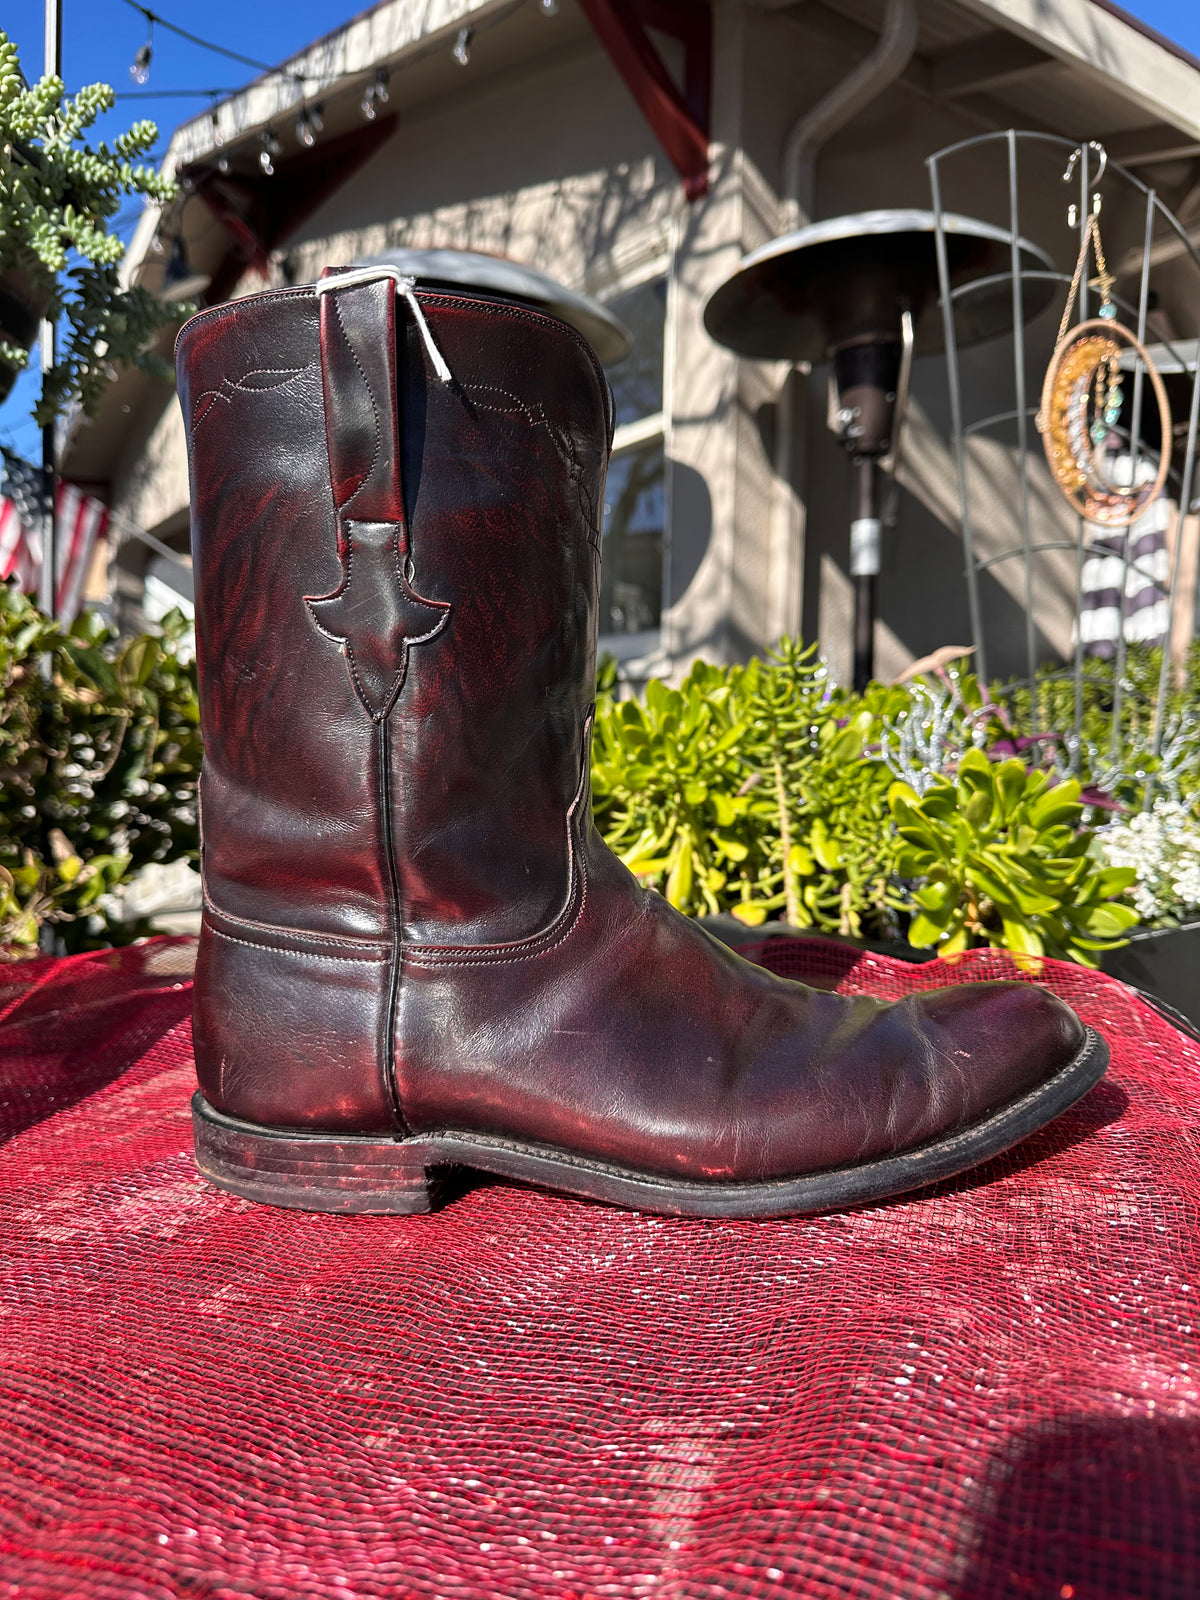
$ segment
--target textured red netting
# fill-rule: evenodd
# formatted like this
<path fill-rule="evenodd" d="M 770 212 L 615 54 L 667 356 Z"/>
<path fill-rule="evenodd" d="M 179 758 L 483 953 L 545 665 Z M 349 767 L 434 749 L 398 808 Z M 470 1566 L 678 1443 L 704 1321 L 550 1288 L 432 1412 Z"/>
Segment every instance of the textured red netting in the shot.
<path fill-rule="evenodd" d="M 125 951 L 0 968 L 0 1273 L 0 1596 L 219 1600 L 428 1596 L 547 1600 L 788 1595 L 837 1600 L 1194 1600 L 1200 1593 L 1200 1432 L 1196 1337 L 1199 1047 L 1115 981 L 1049 962 L 1043 979 L 1111 1041 L 1112 1072 L 1072 1113 L 987 1169 L 914 1197 L 849 1214 L 755 1224 L 666 1220 L 482 1181 L 431 1218 L 340 1218 L 274 1210 L 222 1195 L 199 1183 L 190 1161 L 189 943 L 160 941 Z M 882 995 L 1014 971 L 1005 957 L 979 953 L 956 968 L 911 966 L 807 940 L 756 946 L 757 957 L 788 975 Z"/>

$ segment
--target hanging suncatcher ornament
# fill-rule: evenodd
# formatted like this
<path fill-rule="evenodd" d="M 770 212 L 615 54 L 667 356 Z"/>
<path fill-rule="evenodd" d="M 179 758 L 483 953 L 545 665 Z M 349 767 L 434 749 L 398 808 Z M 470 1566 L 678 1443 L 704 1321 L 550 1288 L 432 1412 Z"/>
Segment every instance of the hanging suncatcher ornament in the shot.
<path fill-rule="evenodd" d="M 1161 493 L 1169 465 L 1172 423 L 1164 385 L 1148 354 L 1135 335 L 1117 320 L 1117 308 L 1110 295 L 1115 279 L 1108 270 L 1100 237 L 1098 195 L 1093 210 L 1089 213 L 1053 356 L 1046 373 L 1037 420 L 1052 474 L 1073 508 L 1087 521 L 1107 527 L 1124 527 L 1135 521 Z M 1142 364 L 1158 405 L 1162 440 L 1155 474 L 1138 470 L 1127 432 L 1119 428 L 1127 374 L 1122 365 L 1131 355 Z M 1098 316 L 1069 326 L 1090 253 L 1094 253 L 1098 275 L 1088 283 L 1100 293 Z M 1141 462 L 1146 469 L 1154 463 L 1149 454 Z"/>

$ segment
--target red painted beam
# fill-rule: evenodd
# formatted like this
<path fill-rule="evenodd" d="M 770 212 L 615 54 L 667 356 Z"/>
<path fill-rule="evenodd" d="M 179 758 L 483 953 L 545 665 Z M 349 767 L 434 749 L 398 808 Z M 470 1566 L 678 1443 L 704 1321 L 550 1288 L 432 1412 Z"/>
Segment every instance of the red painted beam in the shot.
<path fill-rule="evenodd" d="M 296 230 L 330 194 L 336 191 L 395 130 L 397 118 L 391 115 L 321 142 L 312 149 L 299 148 L 288 156 L 276 157 L 276 174 L 269 178 L 252 168 L 224 176 L 216 167 L 202 163 L 187 169 L 198 194 L 231 235 L 232 247 L 216 270 L 205 303 L 213 305 L 226 299 L 249 264 L 266 271 L 269 252 Z"/>
<path fill-rule="evenodd" d="M 680 176 L 689 201 L 702 197 L 708 190 L 708 108 L 711 78 L 711 14 L 707 0 L 579 0 L 580 7 Z M 681 94 L 648 35 L 645 24 L 678 37 L 685 46 L 685 88 Z"/>

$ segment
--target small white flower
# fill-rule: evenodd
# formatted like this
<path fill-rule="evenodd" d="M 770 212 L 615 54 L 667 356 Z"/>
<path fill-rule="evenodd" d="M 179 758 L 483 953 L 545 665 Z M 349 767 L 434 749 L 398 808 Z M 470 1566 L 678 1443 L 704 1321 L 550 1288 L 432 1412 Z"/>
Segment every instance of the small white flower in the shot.
<path fill-rule="evenodd" d="M 1175 800 L 1160 797 L 1151 810 L 1112 823 L 1097 832 L 1095 845 L 1107 864 L 1133 868 L 1138 875 L 1132 896 L 1142 922 L 1151 923 L 1170 918 L 1183 918 L 1200 907 L 1200 827 L 1189 808 Z"/>

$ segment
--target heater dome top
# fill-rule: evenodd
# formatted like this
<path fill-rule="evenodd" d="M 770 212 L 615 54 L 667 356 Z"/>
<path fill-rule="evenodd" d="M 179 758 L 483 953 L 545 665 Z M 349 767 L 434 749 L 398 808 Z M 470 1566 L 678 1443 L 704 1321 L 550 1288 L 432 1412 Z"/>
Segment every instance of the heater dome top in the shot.
<path fill-rule="evenodd" d="M 567 322 L 586 337 L 602 364 L 613 364 L 628 353 L 633 337 L 623 323 L 601 303 L 562 284 L 541 271 L 503 257 L 475 251 L 448 249 L 396 247 L 365 259 L 355 265 L 393 265 L 425 286 L 473 289 L 509 296 L 539 307 Z"/>
<path fill-rule="evenodd" d="M 932 353 L 944 347 L 942 320 L 938 310 L 937 219 L 932 211 L 916 209 L 872 210 L 821 221 L 767 242 L 744 258 L 736 272 L 712 294 L 704 311 L 705 326 L 716 341 L 751 358 L 823 361 L 834 347 L 849 340 L 898 337 L 901 312 L 907 308 L 914 317 L 916 354 Z M 942 213 L 941 223 L 950 280 L 956 294 L 956 338 L 960 346 L 999 336 L 1011 329 L 1013 316 L 1012 234 L 1004 228 L 958 214 Z M 1029 320 L 1044 310 L 1054 296 L 1057 279 L 1052 259 L 1030 240 L 1017 240 L 1024 317 Z"/>

